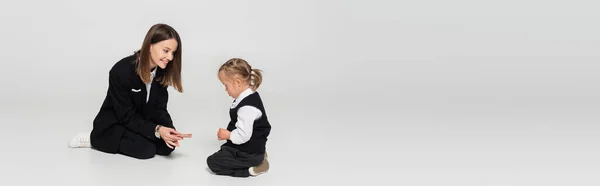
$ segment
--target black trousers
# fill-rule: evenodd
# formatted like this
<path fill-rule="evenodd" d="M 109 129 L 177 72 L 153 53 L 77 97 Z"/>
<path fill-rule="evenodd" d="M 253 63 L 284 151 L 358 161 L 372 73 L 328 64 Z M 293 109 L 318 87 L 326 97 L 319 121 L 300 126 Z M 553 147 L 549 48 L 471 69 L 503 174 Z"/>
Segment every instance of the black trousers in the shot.
<path fill-rule="evenodd" d="M 214 153 L 207 158 L 207 162 L 209 169 L 217 175 L 221 175 L 237 177 L 250 177 L 249 170 L 250 167 L 257 166 L 264 160 L 264 154 L 253 154 L 244 152 L 229 146 L 221 146 L 220 150 Z"/>
<path fill-rule="evenodd" d="M 123 135 L 120 141 L 118 153 L 131 157 L 139 159 L 148 159 L 153 158 L 156 154 L 165 156 L 170 154 L 175 150 L 168 147 L 165 142 L 161 139 L 156 138 L 151 140 L 142 136 L 127 130 L 126 130 Z"/>

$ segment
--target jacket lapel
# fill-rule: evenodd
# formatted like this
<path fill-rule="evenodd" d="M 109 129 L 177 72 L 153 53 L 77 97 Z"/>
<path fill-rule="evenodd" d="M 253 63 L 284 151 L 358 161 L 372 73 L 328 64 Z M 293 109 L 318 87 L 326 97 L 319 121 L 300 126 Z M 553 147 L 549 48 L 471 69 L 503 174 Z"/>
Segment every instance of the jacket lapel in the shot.
<path fill-rule="evenodd" d="M 138 91 L 140 92 L 136 93 L 133 99 L 137 100 L 134 102 L 138 103 L 142 103 L 140 105 L 136 105 L 143 108 L 145 105 L 147 92 L 145 83 L 136 75 L 134 76 L 136 80 L 135 83 L 136 81 L 134 88 L 133 87 L 131 91 Z M 137 90 L 132 90 L 135 89 Z"/>
<path fill-rule="evenodd" d="M 148 100 L 145 105 L 146 106 L 150 106 L 154 104 L 155 102 L 157 91 L 156 92 L 157 86 L 161 86 L 160 85 L 156 80 L 153 80 L 150 89 L 150 94 Z"/>
<path fill-rule="evenodd" d="M 151 85 L 149 99 L 148 97 L 148 101 L 145 106 L 150 106 L 154 105 L 156 101 L 156 97 L 159 92 L 159 89 L 161 85 L 158 81 L 159 80 L 156 80 L 161 78 L 163 74 L 163 70 L 157 67 L 156 73 Z"/>

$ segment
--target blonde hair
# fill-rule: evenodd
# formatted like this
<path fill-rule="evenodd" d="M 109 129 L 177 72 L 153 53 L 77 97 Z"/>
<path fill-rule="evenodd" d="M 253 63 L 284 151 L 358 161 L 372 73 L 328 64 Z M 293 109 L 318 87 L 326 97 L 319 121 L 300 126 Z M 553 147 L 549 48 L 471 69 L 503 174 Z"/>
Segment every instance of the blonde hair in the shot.
<path fill-rule="evenodd" d="M 239 58 L 233 58 L 229 60 L 220 66 L 218 73 L 222 71 L 228 76 L 232 77 L 237 75 L 240 78 L 248 83 L 252 88 L 255 92 L 261 84 L 262 80 L 262 70 L 258 69 L 253 69 L 248 63 L 248 62 L 243 59 Z"/>

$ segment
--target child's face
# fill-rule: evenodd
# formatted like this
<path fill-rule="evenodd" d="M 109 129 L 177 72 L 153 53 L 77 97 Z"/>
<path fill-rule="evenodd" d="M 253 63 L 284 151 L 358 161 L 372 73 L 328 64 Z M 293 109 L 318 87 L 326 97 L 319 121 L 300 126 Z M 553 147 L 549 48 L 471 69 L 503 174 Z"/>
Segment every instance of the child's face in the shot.
<path fill-rule="evenodd" d="M 226 91 L 228 94 L 230 96 L 235 99 L 236 98 L 246 89 L 243 89 L 242 82 L 239 78 L 235 78 L 228 76 L 222 71 L 220 71 L 218 75 L 218 77 L 221 82 L 225 87 Z"/>

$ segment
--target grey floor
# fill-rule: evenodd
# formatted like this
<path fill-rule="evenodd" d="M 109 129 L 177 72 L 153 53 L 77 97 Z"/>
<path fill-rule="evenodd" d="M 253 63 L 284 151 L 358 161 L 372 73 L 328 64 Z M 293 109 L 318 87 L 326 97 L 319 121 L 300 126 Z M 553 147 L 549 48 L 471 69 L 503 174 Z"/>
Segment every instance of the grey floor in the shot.
<path fill-rule="evenodd" d="M 215 138 L 216 128 L 222 124 L 226 115 L 216 111 L 196 114 L 173 108 L 174 115 L 181 131 L 194 133 L 194 137 L 184 141 L 171 157 L 158 157 L 148 160 L 136 160 L 120 155 L 107 154 L 89 149 L 67 149 L 67 141 L 73 133 L 89 128 L 94 113 L 83 111 L 72 116 L 59 115 L 51 111 L 47 113 L 17 112 L 3 116 L 3 122 L 11 131 L 5 131 L 1 138 L 5 139 L 2 162 L 3 182 L 12 182 L 18 185 L 196 185 L 340 185 L 344 184 L 363 185 L 373 184 L 396 185 L 548 185 L 597 185 L 600 163 L 598 146 L 600 126 L 595 109 L 568 108 L 568 103 L 561 107 L 525 108 L 509 104 L 528 100 L 513 100 L 495 104 L 466 105 L 467 100 L 455 107 L 423 103 L 406 106 L 397 106 L 398 110 L 371 109 L 371 114 L 362 115 L 357 112 L 343 118 L 340 113 L 351 112 L 351 107 L 333 107 L 309 109 L 285 107 L 271 101 L 272 108 L 270 113 L 274 127 L 268 146 L 272 171 L 259 177 L 244 179 L 212 175 L 207 169 L 204 159 L 217 149 L 220 144 Z M 181 105 L 183 96 L 173 99 Z M 327 114 L 328 110 L 336 110 L 337 113 Z M 375 106 L 367 103 L 362 106 Z"/>

